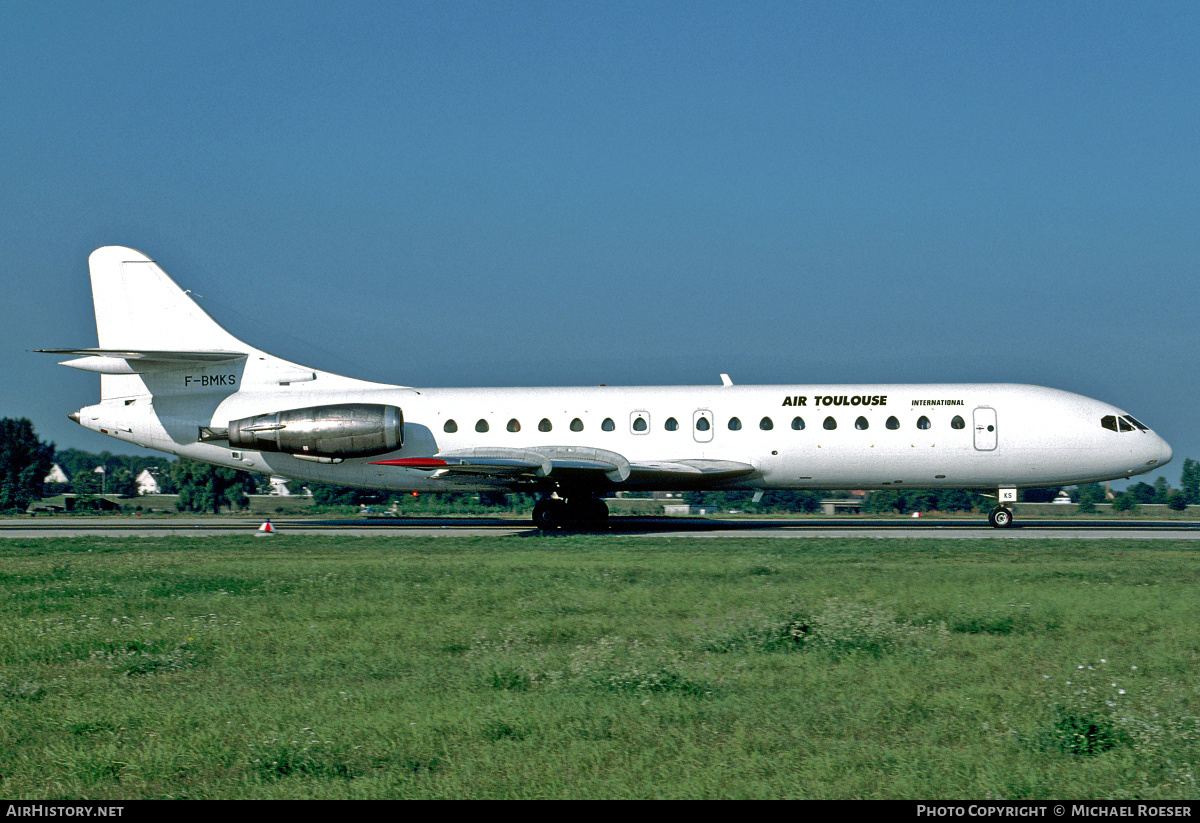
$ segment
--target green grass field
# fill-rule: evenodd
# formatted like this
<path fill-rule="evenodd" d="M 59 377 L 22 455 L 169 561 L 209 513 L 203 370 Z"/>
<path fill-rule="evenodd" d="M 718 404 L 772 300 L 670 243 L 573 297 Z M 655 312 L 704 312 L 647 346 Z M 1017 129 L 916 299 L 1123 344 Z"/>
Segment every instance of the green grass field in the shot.
<path fill-rule="evenodd" d="M 709 539 L 590 536 L 473 538 L 279 536 L 271 538 L 0 540 L 0 796 L 11 798 L 582 797 L 1197 798 L 1200 749 L 1200 546 L 1166 541 Z"/>

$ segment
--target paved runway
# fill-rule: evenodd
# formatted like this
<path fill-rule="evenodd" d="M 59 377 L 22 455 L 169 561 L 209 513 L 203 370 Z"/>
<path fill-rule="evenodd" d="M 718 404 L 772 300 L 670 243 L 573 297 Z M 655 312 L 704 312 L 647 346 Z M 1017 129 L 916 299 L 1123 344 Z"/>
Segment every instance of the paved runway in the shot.
<path fill-rule="evenodd" d="M 1200 521 L 1037 519 L 1018 521 L 1009 529 L 993 529 L 982 519 L 863 519 L 859 518 L 725 519 L 662 517 L 612 517 L 605 528 L 585 533 L 656 537 L 736 537 L 815 538 L 819 537 L 1007 539 L 1022 538 L 1153 539 L 1200 540 Z M 243 517 L 180 517 L 160 518 L 43 516 L 0 520 L 0 537 L 143 536 L 203 536 L 256 533 L 262 520 Z M 332 534 L 352 536 L 539 536 L 528 520 L 450 517 L 434 518 L 374 518 L 322 520 L 282 518 L 271 520 L 280 538 L 290 534 Z"/>

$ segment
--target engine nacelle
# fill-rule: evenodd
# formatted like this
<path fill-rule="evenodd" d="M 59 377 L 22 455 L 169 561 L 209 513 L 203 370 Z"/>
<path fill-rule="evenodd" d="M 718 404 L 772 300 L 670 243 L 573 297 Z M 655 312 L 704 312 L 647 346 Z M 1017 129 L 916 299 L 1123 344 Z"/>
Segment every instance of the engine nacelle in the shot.
<path fill-rule="evenodd" d="M 342 458 L 375 456 L 396 450 L 403 445 L 403 413 L 399 407 L 371 404 L 348 403 L 289 410 L 243 418 L 229 422 L 228 441 L 231 447 L 264 452 L 276 452 L 312 457 Z"/>

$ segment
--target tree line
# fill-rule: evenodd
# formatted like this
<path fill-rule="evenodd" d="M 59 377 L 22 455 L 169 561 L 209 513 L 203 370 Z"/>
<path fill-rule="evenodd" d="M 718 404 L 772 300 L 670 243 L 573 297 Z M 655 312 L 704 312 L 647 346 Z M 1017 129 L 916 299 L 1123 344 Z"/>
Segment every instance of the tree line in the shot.
<path fill-rule="evenodd" d="M 145 469 L 152 469 L 162 493 L 178 494 L 176 506 L 181 510 L 219 512 L 222 507 L 247 507 L 247 495 L 257 491 L 261 479 L 249 473 L 210 465 L 187 459 L 171 460 L 164 457 L 117 455 L 107 451 L 95 454 L 75 449 L 57 450 L 53 443 L 41 442 L 28 418 L 0 418 L 0 513 L 24 512 L 33 501 L 65 493 L 76 494 L 76 510 L 98 509 L 101 494 L 134 499 L 138 494 L 137 476 Z M 44 480 L 57 463 L 70 479 L 67 483 L 48 483 Z"/>
<path fill-rule="evenodd" d="M 178 495 L 176 506 L 182 511 L 213 511 L 248 507 L 248 494 L 268 492 L 269 477 L 181 458 L 118 455 L 105 451 L 98 455 L 74 449 L 57 450 L 53 444 L 40 442 L 29 419 L 0 418 L 0 512 L 24 511 L 32 502 L 69 491 L 77 495 L 76 508 L 98 507 L 97 495 L 104 494 L 134 499 L 138 493 L 136 478 L 145 468 L 154 472 L 162 493 Z M 435 510 L 443 507 L 517 510 L 532 505 L 536 496 L 501 492 L 428 494 L 412 497 L 373 490 L 309 483 L 316 505 L 371 505 L 395 502 L 407 510 Z M 719 510 L 739 509 L 750 513 L 802 513 L 819 511 L 821 499 L 844 497 L 846 492 L 826 490 L 770 490 L 755 503 L 753 491 L 684 491 L 682 501 Z M 995 500 L 975 491 L 952 489 L 939 490 L 899 489 L 870 491 L 862 501 L 861 511 L 868 513 L 927 511 L 968 511 L 990 509 Z M 1174 489 L 1163 475 L 1152 483 L 1138 482 L 1112 497 L 1112 508 L 1117 511 L 1134 511 L 1139 504 L 1165 504 L 1178 512 L 1200 503 L 1200 463 L 1189 458 L 1183 461 L 1179 487 Z M 1095 512 L 1097 503 L 1107 502 L 1103 485 L 1090 482 L 1067 489 L 1073 502 L 1078 503 L 1080 512 Z M 1021 489 L 1020 502 L 1049 502 L 1061 491 L 1058 487 Z M 71 479 L 67 484 L 48 484 L 43 481 L 56 462 Z"/>

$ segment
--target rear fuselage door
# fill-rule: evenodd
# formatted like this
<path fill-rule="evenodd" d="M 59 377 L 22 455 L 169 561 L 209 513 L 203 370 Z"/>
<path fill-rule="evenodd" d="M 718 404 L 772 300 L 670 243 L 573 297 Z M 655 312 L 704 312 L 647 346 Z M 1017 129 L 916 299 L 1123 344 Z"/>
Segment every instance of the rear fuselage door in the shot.
<path fill-rule="evenodd" d="M 711 411 L 707 410 L 696 410 L 693 415 L 693 427 L 694 439 L 698 442 L 711 442 L 713 435 L 713 415 Z"/>
<path fill-rule="evenodd" d="M 997 415 L 994 408 L 986 407 L 977 407 L 973 412 L 974 435 L 975 449 L 988 451 L 997 449 L 998 437 Z"/>

